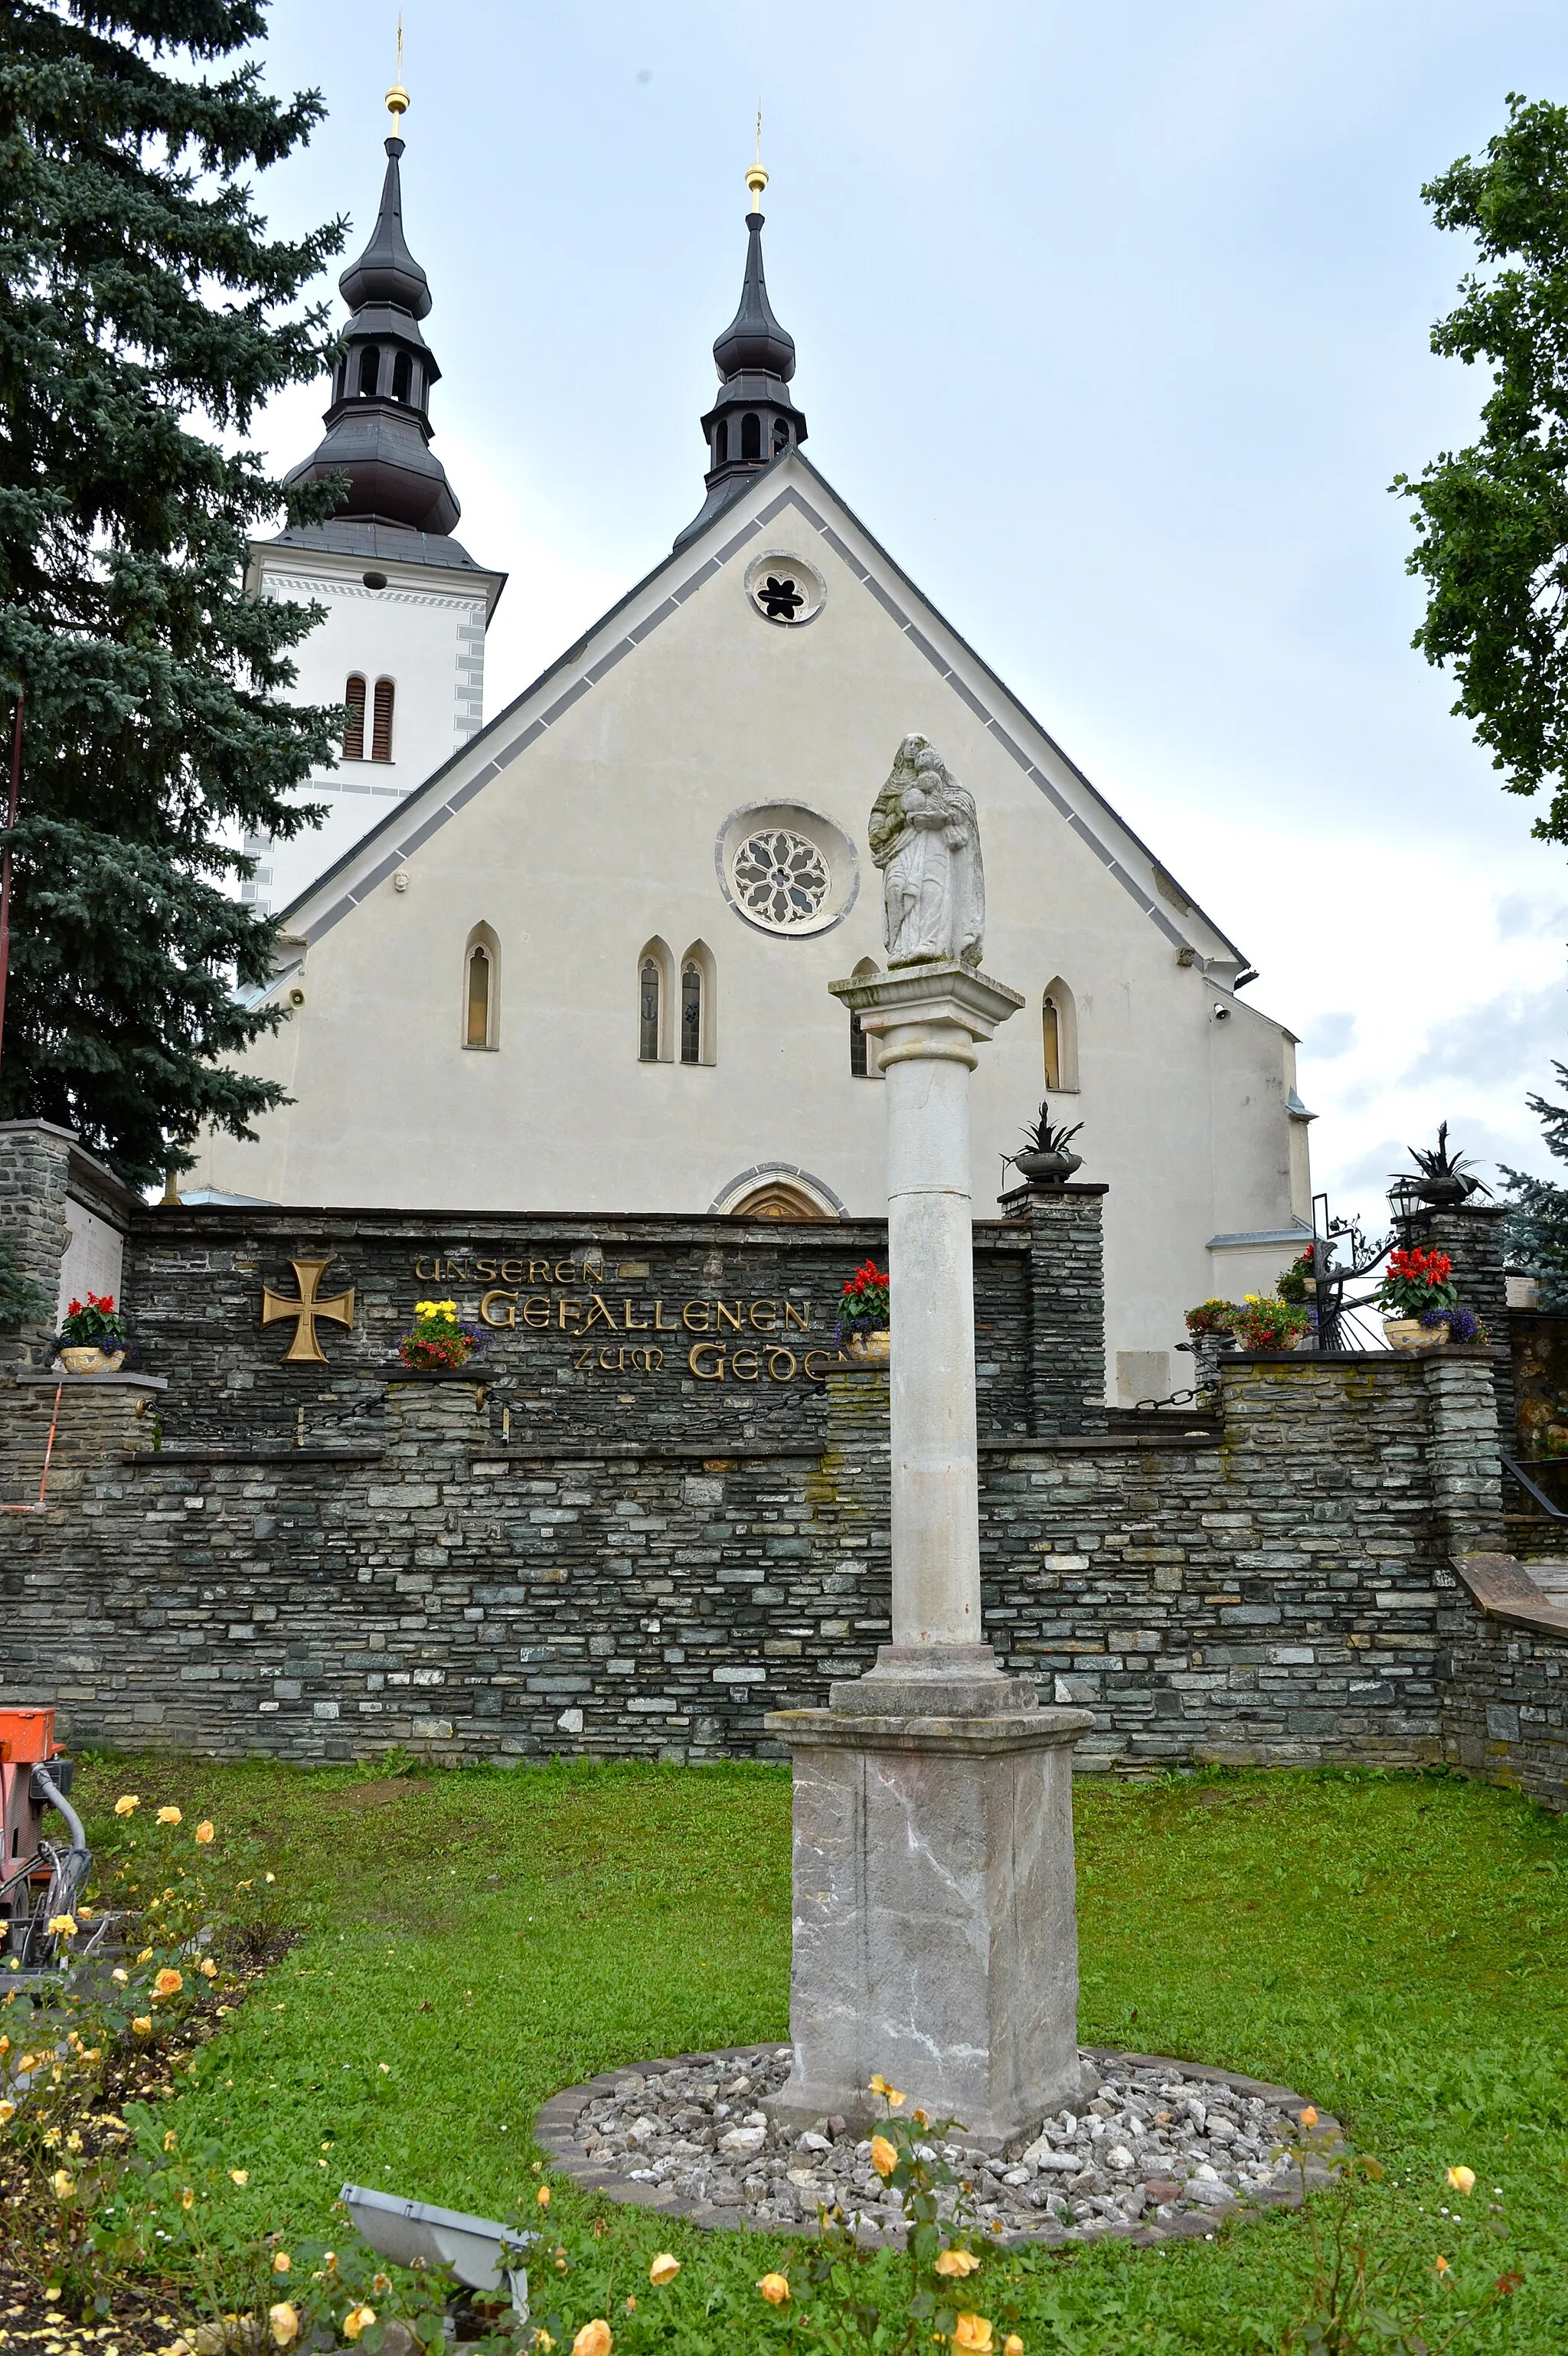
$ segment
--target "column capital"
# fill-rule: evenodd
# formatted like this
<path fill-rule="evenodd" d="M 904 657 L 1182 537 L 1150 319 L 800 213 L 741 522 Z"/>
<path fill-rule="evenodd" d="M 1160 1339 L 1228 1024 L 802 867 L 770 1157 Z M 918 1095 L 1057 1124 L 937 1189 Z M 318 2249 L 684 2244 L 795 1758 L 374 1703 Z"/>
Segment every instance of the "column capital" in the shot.
<path fill-rule="evenodd" d="M 956 1057 L 973 1066 L 972 1045 L 991 1039 L 997 1028 L 1026 1004 L 1024 996 L 1000 981 L 955 959 L 917 963 L 882 974 L 848 978 L 828 983 L 828 991 L 860 1017 L 862 1030 L 886 1039 L 880 1059 L 884 1071 L 891 1061 Z M 888 1034 L 907 1030 L 917 1035 L 893 1042 Z"/>

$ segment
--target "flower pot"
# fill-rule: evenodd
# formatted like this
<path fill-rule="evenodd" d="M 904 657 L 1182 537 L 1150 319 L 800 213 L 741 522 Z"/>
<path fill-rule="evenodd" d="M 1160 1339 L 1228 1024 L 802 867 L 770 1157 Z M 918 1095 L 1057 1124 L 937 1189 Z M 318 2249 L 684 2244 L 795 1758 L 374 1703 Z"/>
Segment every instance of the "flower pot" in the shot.
<path fill-rule="evenodd" d="M 1030 1183 L 1061 1183 L 1082 1166 L 1083 1156 L 1067 1151 L 1040 1151 L 1028 1150 L 1011 1157 L 1016 1169 Z"/>
<path fill-rule="evenodd" d="M 1392 1350 L 1407 1354 L 1422 1352 L 1443 1346 L 1448 1339 L 1449 1326 L 1446 1320 L 1434 1325 L 1427 1325 L 1413 1318 L 1384 1318 L 1383 1323 L 1384 1334 Z"/>
<path fill-rule="evenodd" d="M 842 1355 L 859 1364 L 886 1365 L 891 1359 L 891 1334 L 888 1329 L 880 1329 L 865 1333 L 852 1333 L 845 1337 L 841 1344 Z"/>
<path fill-rule="evenodd" d="M 473 1351 L 474 1343 L 467 1335 L 461 1335 L 446 1341 L 435 1342 L 403 1341 L 399 1346 L 403 1363 L 412 1370 L 427 1372 L 455 1372 L 461 1370 Z"/>
<path fill-rule="evenodd" d="M 79 1375 L 99 1375 L 119 1371 L 126 1354 L 123 1347 L 109 1352 L 97 1345 L 69 1345 L 60 1347 L 58 1354 L 62 1364 L 68 1371 Z"/>
<path fill-rule="evenodd" d="M 1466 1202 L 1471 1190 L 1466 1177 L 1460 1176 L 1420 1181 L 1414 1190 L 1418 1200 L 1435 1207 L 1456 1206 Z"/>

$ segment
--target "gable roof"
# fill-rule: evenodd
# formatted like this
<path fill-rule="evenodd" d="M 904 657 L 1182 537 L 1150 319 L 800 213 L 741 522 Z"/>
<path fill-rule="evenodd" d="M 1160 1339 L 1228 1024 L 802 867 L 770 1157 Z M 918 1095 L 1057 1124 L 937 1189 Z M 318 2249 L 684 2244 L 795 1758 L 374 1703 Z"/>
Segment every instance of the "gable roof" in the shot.
<path fill-rule="evenodd" d="M 1181 886 L 1036 719 L 924 596 L 800 451 L 793 447 L 781 454 L 693 540 L 671 552 L 528 688 L 416 789 L 390 809 L 280 914 L 285 935 L 318 941 L 707 583 L 787 512 L 820 535 L 905 635 L 1168 940 L 1232 971 L 1214 978 L 1232 988 L 1254 976 L 1243 953 Z"/>

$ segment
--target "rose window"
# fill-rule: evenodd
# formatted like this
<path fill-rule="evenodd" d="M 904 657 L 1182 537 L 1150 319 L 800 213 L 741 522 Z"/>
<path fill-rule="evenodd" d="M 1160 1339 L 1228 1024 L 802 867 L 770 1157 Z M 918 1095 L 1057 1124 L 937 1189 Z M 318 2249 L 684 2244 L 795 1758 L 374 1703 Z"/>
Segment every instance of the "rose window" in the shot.
<path fill-rule="evenodd" d="M 787 929 L 816 918 L 828 894 L 831 879 L 827 861 L 814 844 L 796 833 L 781 829 L 770 829 L 750 836 L 734 858 L 733 879 L 735 894 L 753 919 L 777 929 Z"/>
<path fill-rule="evenodd" d="M 793 622 L 808 603 L 792 576 L 769 573 L 754 585 L 753 594 L 760 608 L 768 620 L 787 624 Z"/>

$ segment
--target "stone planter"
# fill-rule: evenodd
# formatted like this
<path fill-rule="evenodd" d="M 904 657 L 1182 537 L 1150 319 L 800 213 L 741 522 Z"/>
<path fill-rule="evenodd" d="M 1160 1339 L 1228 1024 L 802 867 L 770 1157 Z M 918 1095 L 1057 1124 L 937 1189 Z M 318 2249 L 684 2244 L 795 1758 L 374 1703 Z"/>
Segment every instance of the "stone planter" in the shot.
<path fill-rule="evenodd" d="M 1383 1319 L 1384 1334 L 1392 1350 L 1407 1354 L 1423 1352 L 1443 1346 L 1448 1340 L 1450 1328 L 1446 1319 L 1435 1325 L 1427 1325 L 1416 1319 Z"/>
<path fill-rule="evenodd" d="M 1083 1156 L 1067 1151 L 1040 1151 L 1028 1150 L 1011 1157 L 1015 1168 L 1030 1183 L 1062 1183 L 1082 1166 Z"/>
<path fill-rule="evenodd" d="M 96 1345 L 71 1345 L 61 1347 L 57 1354 L 67 1371 L 79 1375 L 100 1375 L 119 1371 L 126 1354 L 123 1347 L 110 1352 Z"/>
<path fill-rule="evenodd" d="M 863 1334 L 854 1333 L 845 1337 L 841 1344 L 842 1355 L 856 1364 L 887 1365 L 891 1356 L 891 1333 L 886 1328 Z"/>

